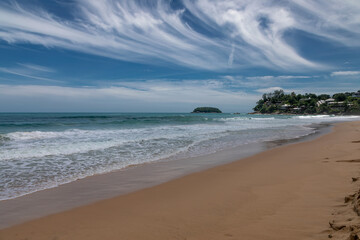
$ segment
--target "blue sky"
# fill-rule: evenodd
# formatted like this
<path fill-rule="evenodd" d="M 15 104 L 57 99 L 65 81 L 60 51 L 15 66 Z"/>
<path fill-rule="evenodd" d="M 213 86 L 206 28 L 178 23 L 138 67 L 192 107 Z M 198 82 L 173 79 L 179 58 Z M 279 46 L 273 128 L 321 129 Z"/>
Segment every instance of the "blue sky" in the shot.
<path fill-rule="evenodd" d="M 263 93 L 278 89 L 300 93 L 333 93 L 345 91 L 356 91 L 360 89 L 360 0 L 294 0 L 290 1 L 276 0 L 226 0 L 222 1 L 202 0 L 96 0 L 1 0 L 0 8 L 0 112 L 49 111 L 182 112 L 188 112 L 198 106 L 216 106 L 227 112 L 248 112 Z"/>

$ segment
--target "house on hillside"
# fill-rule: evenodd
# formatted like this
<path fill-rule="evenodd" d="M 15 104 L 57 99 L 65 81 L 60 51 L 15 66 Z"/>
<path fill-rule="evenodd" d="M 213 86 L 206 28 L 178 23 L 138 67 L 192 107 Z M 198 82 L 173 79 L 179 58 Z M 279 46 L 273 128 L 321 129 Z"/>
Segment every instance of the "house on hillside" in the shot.
<path fill-rule="evenodd" d="M 325 100 L 326 104 L 328 104 L 328 105 L 336 101 L 334 100 L 336 99 L 330 98 Z"/>
<path fill-rule="evenodd" d="M 328 105 L 332 110 L 343 111 L 344 111 L 346 105 L 345 102 L 341 101 L 342 102 L 329 102 Z"/>
<path fill-rule="evenodd" d="M 285 104 L 281 105 L 280 109 L 282 110 L 286 110 L 290 108 L 292 106 L 289 104 Z"/>
<path fill-rule="evenodd" d="M 326 103 L 325 100 L 319 100 L 316 104 L 317 108 L 318 107 L 321 105 Z"/>
<path fill-rule="evenodd" d="M 328 105 L 333 106 L 341 106 L 345 105 L 345 102 L 341 101 L 342 102 L 329 102 Z"/>

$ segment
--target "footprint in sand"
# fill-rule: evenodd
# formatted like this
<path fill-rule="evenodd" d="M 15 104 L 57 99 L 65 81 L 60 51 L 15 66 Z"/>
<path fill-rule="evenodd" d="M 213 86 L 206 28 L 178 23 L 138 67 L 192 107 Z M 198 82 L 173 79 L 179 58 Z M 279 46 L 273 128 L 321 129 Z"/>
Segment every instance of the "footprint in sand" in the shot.
<path fill-rule="evenodd" d="M 335 162 L 341 162 L 356 163 L 360 163 L 360 159 L 352 159 L 350 160 L 338 160 Z"/>

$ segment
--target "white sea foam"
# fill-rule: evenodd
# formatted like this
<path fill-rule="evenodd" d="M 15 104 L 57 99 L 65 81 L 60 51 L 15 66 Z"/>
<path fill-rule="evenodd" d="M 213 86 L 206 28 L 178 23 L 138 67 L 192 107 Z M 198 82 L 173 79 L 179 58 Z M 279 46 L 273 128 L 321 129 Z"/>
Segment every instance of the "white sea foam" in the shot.
<path fill-rule="evenodd" d="M 13 140 L 12 144 L 3 147 L 0 153 L 0 161 L 14 159 L 35 158 L 39 158 L 52 155 L 66 155 L 78 153 L 85 153 L 91 151 L 96 151 L 118 146 L 119 147 L 129 144 L 134 144 L 149 140 L 154 140 L 163 138 L 168 140 L 175 139 L 188 138 L 193 141 L 210 139 L 214 133 L 220 134 L 232 128 L 224 126 L 214 126 L 210 132 L 208 127 L 204 125 L 190 125 L 188 126 L 170 126 L 150 128 L 110 130 L 81 130 L 75 129 L 62 132 L 43 132 L 39 131 L 29 132 L 18 132 L 10 133 L 5 136 Z"/>
<path fill-rule="evenodd" d="M 273 117 L 268 117 L 258 118 L 252 117 L 254 118 L 250 118 L 251 120 L 260 121 L 264 121 L 275 120 L 275 118 Z"/>
<path fill-rule="evenodd" d="M 27 140 L 40 139 L 44 139 L 55 138 L 63 135 L 65 133 L 59 132 L 48 132 L 36 131 L 32 131 L 30 132 L 16 132 L 10 133 L 6 135 L 7 137 L 13 140 Z"/>
<path fill-rule="evenodd" d="M 324 119 L 335 120 L 352 119 L 360 118 L 359 116 L 346 116 L 330 115 L 309 115 L 307 116 L 296 116 L 296 118 L 303 119 L 320 119 L 318 118 Z"/>
<path fill-rule="evenodd" d="M 322 118 L 326 118 L 335 117 L 335 115 L 310 115 L 308 116 L 297 116 L 297 118 L 302 119 L 313 119 Z"/>

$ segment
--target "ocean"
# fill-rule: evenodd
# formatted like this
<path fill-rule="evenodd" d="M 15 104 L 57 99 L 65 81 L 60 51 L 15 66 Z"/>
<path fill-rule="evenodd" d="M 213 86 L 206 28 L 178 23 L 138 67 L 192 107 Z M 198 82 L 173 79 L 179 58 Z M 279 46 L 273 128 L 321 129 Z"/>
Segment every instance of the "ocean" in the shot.
<path fill-rule="evenodd" d="M 228 114 L 152 113 L 0 113 L 0 200 L 11 199 L 44 189 L 51 188 L 89 176 L 105 173 L 126 168 L 130 166 L 158 161 L 172 161 L 205 155 L 251 143 L 285 139 L 299 138 L 314 133 L 315 129 L 309 125 L 316 123 L 356 120 L 360 118 L 355 116 L 331 116 L 327 115 L 313 116 L 296 116 Z"/>

